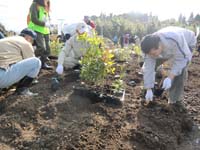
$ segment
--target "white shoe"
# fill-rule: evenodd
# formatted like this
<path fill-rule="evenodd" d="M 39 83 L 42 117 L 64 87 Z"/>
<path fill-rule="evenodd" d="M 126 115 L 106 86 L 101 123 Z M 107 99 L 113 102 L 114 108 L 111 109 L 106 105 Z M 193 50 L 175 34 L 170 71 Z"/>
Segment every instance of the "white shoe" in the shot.
<path fill-rule="evenodd" d="M 39 93 L 35 93 L 31 92 L 28 88 L 26 88 L 19 93 L 20 95 L 29 96 L 37 96 L 38 94 Z"/>

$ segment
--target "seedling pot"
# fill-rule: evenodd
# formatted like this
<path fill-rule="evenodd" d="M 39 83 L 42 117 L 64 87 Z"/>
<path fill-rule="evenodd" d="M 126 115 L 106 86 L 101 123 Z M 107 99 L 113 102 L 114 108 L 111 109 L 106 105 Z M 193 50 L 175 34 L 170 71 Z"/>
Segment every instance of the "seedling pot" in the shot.
<path fill-rule="evenodd" d="M 81 96 L 86 97 L 90 99 L 91 103 L 95 103 L 102 102 L 107 104 L 116 105 L 122 105 L 122 104 L 125 99 L 125 90 L 123 90 L 123 91 L 112 94 L 105 93 L 101 93 L 97 91 L 84 87 L 74 87 L 74 93 Z"/>

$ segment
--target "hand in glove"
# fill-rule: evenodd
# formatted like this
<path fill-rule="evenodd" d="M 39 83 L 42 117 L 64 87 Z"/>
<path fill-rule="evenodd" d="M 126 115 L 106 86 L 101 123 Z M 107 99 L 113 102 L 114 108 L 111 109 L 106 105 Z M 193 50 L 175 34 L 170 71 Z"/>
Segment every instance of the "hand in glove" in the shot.
<path fill-rule="evenodd" d="M 162 88 L 165 90 L 170 89 L 168 88 L 172 88 L 171 87 L 172 80 L 168 77 L 164 79 Z"/>
<path fill-rule="evenodd" d="M 146 93 L 145 98 L 147 101 L 152 101 L 153 99 L 153 93 L 151 89 L 148 89 Z"/>
<path fill-rule="evenodd" d="M 47 22 L 48 21 L 48 17 L 43 17 L 42 21 Z"/>
<path fill-rule="evenodd" d="M 59 64 L 56 69 L 56 72 L 61 75 L 62 74 L 64 69 L 63 67 L 64 66 Z"/>
<path fill-rule="evenodd" d="M 45 22 L 45 27 L 49 27 L 48 28 L 50 27 L 50 22 L 48 21 Z"/>

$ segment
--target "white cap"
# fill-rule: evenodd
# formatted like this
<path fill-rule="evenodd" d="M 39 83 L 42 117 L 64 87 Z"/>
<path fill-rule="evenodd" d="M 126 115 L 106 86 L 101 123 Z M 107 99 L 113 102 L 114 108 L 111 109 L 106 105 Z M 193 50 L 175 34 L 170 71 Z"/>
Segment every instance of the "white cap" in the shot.
<path fill-rule="evenodd" d="M 76 28 L 80 34 L 85 33 L 83 32 L 88 32 L 87 24 L 83 23 L 79 23 Z"/>

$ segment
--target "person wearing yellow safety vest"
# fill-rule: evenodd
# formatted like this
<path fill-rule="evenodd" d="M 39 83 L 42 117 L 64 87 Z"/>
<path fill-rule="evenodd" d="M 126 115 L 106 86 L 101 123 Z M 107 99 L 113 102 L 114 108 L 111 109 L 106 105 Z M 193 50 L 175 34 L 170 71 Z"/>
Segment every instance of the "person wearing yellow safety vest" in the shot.
<path fill-rule="evenodd" d="M 33 0 L 33 2 L 31 5 L 28 17 L 27 18 L 28 28 L 32 29 L 33 30 L 37 33 L 36 46 L 36 50 L 35 52 L 36 56 L 40 57 L 40 58 L 42 62 L 42 69 L 53 69 L 52 67 L 46 64 L 46 63 L 50 54 L 50 47 L 49 43 L 50 41 L 49 37 L 50 31 L 50 21 L 49 14 L 50 4 L 50 0 Z"/>

